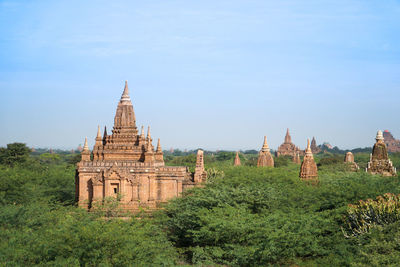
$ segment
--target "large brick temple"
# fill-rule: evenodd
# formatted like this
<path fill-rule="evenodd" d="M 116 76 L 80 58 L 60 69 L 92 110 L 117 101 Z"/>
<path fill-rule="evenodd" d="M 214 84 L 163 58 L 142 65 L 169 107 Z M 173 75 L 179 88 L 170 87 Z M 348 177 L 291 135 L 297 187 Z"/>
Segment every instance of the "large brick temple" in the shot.
<path fill-rule="evenodd" d="M 127 81 L 125 87 L 117 107 L 112 134 L 108 135 L 106 129 L 102 137 L 99 126 L 93 152 L 90 151 L 86 139 L 82 154 L 82 160 L 77 164 L 76 177 L 76 200 L 79 206 L 90 209 L 95 201 L 101 201 L 108 197 L 119 197 L 122 209 L 135 211 L 141 207 L 153 209 L 157 208 L 161 202 L 165 202 L 172 198 L 177 197 L 186 189 L 199 185 L 206 181 L 206 173 L 204 169 L 203 152 L 198 150 L 195 172 L 191 173 L 187 167 L 179 167 L 165 166 L 159 138 L 156 149 L 154 149 L 149 127 L 146 138 L 144 133 L 143 126 L 140 135 L 136 126 L 136 119 L 128 88 Z"/>
<path fill-rule="evenodd" d="M 276 150 L 276 155 L 277 157 L 287 155 L 287 156 L 296 157 L 297 154 L 303 155 L 304 153 L 301 149 L 294 144 L 292 142 L 291 137 L 289 131 L 289 129 L 288 128 L 285 136 L 284 143 L 280 145 L 277 151 Z"/>

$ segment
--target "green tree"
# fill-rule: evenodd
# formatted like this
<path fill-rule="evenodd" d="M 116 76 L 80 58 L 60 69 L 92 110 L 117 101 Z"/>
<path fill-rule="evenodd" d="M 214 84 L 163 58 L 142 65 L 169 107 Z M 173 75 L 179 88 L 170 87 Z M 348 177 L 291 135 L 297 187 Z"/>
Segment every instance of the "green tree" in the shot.
<path fill-rule="evenodd" d="M 17 163 L 22 163 L 26 162 L 28 158 L 31 151 L 24 143 L 10 143 L 12 144 L 7 144 L 7 148 L 0 148 L 0 163 L 9 165 L 13 165 Z"/>

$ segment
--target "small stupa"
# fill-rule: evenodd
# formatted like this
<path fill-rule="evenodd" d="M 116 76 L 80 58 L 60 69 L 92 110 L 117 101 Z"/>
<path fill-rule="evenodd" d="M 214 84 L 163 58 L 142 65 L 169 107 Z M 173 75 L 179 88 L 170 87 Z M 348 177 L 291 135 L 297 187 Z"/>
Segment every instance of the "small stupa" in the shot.
<path fill-rule="evenodd" d="M 239 156 L 239 152 L 236 152 L 236 155 L 234 161 L 234 166 L 240 166 L 241 164 L 240 157 Z"/>
<path fill-rule="evenodd" d="M 383 132 L 379 130 L 376 137 L 376 143 L 374 144 L 372 153 L 370 156 L 370 160 L 366 169 L 367 172 L 373 174 L 379 174 L 385 176 L 396 176 L 396 169 L 389 158 L 386 145 L 384 142 Z"/>
<path fill-rule="evenodd" d="M 274 161 L 267 143 L 267 138 L 268 137 L 264 136 L 264 142 L 262 148 L 259 153 L 257 164 L 258 167 L 266 167 L 264 166 L 270 167 L 274 167 Z"/>
<path fill-rule="evenodd" d="M 318 175 L 317 166 L 314 160 L 313 154 L 310 145 L 310 141 L 308 138 L 307 143 L 307 147 L 305 151 L 305 155 L 303 161 L 301 165 L 299 177 L 303 180 L 313 180 L 317 181 L 318 179 Z"/>
<path fill-rule="evenodd" d="M 354 160 L 354 156 L 352 152 L 347 152 L 345 156 L 345 158 L 344 162 L 350 166 L 351 171 L 357 171 L 359 170 L 359 166 L 357 164 Z"/>

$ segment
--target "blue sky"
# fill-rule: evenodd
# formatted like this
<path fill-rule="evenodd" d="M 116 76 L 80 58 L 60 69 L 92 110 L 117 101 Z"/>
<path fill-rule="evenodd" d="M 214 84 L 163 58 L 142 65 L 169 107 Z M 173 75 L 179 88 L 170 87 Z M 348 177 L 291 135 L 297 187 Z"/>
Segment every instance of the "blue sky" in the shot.
<path fill-rule="evenodd" d="M 186 1 L 0 1 L 0 145 L 18 141 L 37 147 L 72 148 L 83 142 L 85 135 L 93 146 L 97 126 L 112 128 L 115 110 L 123 88 L 124 80 L 128 80 L 138 125 L 150 125 L 153 139 L 161 138 L 162 148 L 257 149 L 261 147 L 264 135 L 268 136 L 270 146 L 274 149 L 282 142 L 287 126 L 291 131 L 293 141 L 303 149 L 307 138 L 315 136 L 318 143 L 327 141 L 342 148 L 372 146 L 377 129 L 388 129 L 400 139 L 399 115 L 400 77 L 400 1 L 312 1 L 256 1 L 250 0 Z"/>

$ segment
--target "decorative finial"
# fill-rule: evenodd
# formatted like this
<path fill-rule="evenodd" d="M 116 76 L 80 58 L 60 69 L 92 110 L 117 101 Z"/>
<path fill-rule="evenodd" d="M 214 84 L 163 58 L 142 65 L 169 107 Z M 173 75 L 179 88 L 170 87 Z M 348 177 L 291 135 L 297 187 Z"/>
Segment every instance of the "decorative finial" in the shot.
<path fill-rule="evenodd" d="M 153 152 L 153 150 L 151 140 L 148 140 L 147 143 L 147 149 L 146 147 L 147 152 Z"/>
<path fill-rule="evenodd" d="M 141 126 L 141 133 L 140 135 L 143 139 L 144 137 L 144 126 Z"/>
<path fill-rule="evenodd" d="M 305 154 L 312 154 L 312 151 L 310 145 L 310 139 L 307 139 L 307 147 L 305 152 L 307 153 Z"/>
<path fill-rule="evenodd" d="M 121 101 L 130 101 L 129 92 L 128 86 L 128 82 L 126 81 L 125 80 L 125 85 L 123 93 L 121 97 Z"/>
<path fill-rule="evenodd" d="M 101 135 L 100 126 L 98 126 L 98 130 L 97 134 L 96 139 L 102 139 Z"/>
<path fill-rule="evenodd" d="M 150 130 L 150 126 L 148 126 L 147 138 L 150 139 L 151 137 Z"/>
<path fill-rule="evenodd" d="M 287 130 L 285 138 L 285 143 L 291 143 L 291 137 L 289 132 L 289 128 L 287 128 Z"/>
<path fill-rule="evenodd" d="M 83 151 L 89 151 L 88 142 L 87 141 L 87 137 L 85 137 L 85 141 L 83 149 Z"/>
<path fill-rule="evenodd" d="M 160 139 L 158 138 L 157 146 L 156 151 L 157 152 L 162 152 L 161 146 L 160 143 Z"/>
<path fill-rule="evenodd" d="M 269 151 L 269 147 L 267 143 L 267 136 L 264 136 L 264 142 L 262 147 L 262 151 Z"/>
<path fill-rule="evenodd" d="M 381 130 L 380 129 L 377 133 L 376 137 L 376 141 L 378 141 L 382 140 L 383 142 L 384 139 L 383 134 Z"/>

